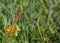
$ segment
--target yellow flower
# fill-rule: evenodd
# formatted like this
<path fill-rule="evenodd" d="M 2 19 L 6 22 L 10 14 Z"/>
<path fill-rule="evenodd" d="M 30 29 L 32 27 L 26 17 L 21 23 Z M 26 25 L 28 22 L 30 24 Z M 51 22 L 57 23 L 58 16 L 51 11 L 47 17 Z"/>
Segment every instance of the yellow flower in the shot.
<path fill-rule="evenodd" d="M 16 36 L 17 36 L 18 31 L 20 31 L 19 27 L 20 26 L 17 25 L 13 26 L 13 29 L 12 34 Z"/>
<path fill-rule="evenodd" d="M 6 31 L 11 31 L 12 27 L 11 26 L 8 26 L 4 27 Z"/>
<path fill-rule="evenodd" d="M 6 30 L 6 34 L 8 34 L 9 35 L 12 28 L 11 26 L 5 26 L 4 29 Z"/>
<path fill-rule="evenodd" d="M 15 30 L 11 33 L 16 36 L 17 36 L 17 32 L 19 32 Z"/>
<path fill-rule="evenodd" d="M 20 31 L 20 30 L 18 25 L 15 25 L 14 28 L 15 29 L 19 31 Z"/>
<path fill-rule="evenodd" d="M 19 26 L 17 25 L 13 25 L 15 26 L 8 26 L 4 27 L 6 31 L 7 34 L 10 34 L 12 32 L 13 35 L 17 36 L 18 32 L 19 30 L 20 32 Z"/>

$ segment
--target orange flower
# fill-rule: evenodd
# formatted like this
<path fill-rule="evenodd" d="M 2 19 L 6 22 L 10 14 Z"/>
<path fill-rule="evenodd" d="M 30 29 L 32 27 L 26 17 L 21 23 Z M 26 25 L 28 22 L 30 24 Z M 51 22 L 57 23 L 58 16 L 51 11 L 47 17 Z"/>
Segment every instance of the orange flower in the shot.
<path fill-rule="evenodd" d="M 20 26 L 17 25 L 13 26 L 13 29 L 12 34 L 16 36 L 17 36 L 18 31 L 20 31 L 19 27 Z"/>
<path fill-rule="evenodd" d="M 4 27 L 6 31 L 11 31 L 12 27 L 11 29 L 11 26 L 7 26 L 5 27 Z"/>
<path fill-rule="evenodd" d="M 17 36 L 18 32 L 19 30 L 20 32 L 20 30 L 18 25 L 13 25 L 15 26 L 8 26 L 4 27 L 6 31 L 7 34 L 10 34 L 11 31 L 13 35 Z"/>
<path fill-rule="evenodd" d="M 6 34 L 10 34 L 11 28 L 12 30 L 11 26 L 8 26 L 4 27 L 6 31 Z"/>
<path fill-rule="evenodd" d="M 16 36 L 17 36 L 17 32 L 19 32 L 15 30 L 11 33 Z"/>

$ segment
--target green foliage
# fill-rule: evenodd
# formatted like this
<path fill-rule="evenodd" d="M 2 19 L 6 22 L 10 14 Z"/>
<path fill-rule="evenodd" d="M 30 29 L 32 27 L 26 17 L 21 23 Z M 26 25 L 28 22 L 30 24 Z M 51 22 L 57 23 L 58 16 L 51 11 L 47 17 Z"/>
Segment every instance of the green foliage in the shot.
<path fill-rule="evenodd" d="M 58 0 L 0 0 L 0 43 L 60 43 L 60 0 L 56 1 Z M 9 26 L 14 25 L 17 24 L 18 24 L 20 29 L 20 32 L 18 32 L 18 36 L 14 37 L 16 36 L 8 36 L 6 33 L 5 28 L 4 30 L 4 26 Z M 21 9 L 19 9 L 21 6 L 22 5 L 23 10 L 22 14 L 21 11 L 20 11 L 21 15 L 19 14 L 16 13 L 19 12 L 17 11 Z M 22 17 L 17 21 L 15 17 L 16 15 L 16 14 L 18 15 L 16 16 Z M 11 37 L 11 41 L 10 38 L 10 37 Z M 6 36 L 6 40 L 5 38 Z"/>

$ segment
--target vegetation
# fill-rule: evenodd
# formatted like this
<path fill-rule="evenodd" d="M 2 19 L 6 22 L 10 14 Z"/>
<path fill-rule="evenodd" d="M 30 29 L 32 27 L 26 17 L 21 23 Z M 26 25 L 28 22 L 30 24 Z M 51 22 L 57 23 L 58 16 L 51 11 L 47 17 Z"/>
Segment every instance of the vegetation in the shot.
<path fill-rule="evenodd" d="M 0 0 L 0 43 L 60 43 L 60 0 Z"/>

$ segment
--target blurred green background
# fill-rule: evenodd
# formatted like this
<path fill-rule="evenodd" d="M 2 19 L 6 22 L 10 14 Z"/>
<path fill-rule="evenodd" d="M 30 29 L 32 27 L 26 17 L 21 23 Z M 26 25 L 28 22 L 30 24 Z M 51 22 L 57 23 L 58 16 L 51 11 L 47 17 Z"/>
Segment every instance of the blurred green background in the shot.
<path fill-rule="evenodd" d="M 60 43 L 60 0 L 0 0 L 0 43 Z M 4 28 L 4 26 L 10 26 L 15 24 L 18 24 L 20 29 L 19 33 L 18 31 L 18 36 L 12 36 L 12 38 L 10 41 L 8 35 L 6 35 Z M 16 21 L 16 16 L 19 16 L 17 18 L 19 19 L 17 20 Z M 6 39 L 3 38 L 6 37 Z"/>

